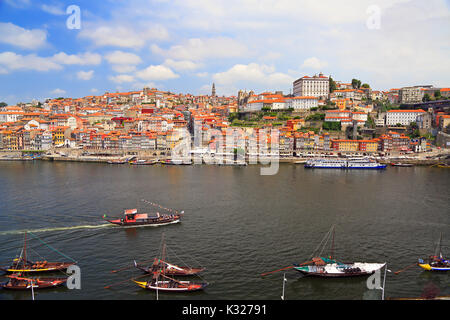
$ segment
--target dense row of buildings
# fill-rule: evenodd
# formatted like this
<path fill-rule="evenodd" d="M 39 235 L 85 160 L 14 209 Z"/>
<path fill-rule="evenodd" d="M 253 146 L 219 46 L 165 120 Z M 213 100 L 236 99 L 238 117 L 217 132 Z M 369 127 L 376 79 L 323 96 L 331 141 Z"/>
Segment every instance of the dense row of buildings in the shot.
<path fill-rule="evenodd" d="M 0 150 L 45 150 L 63 146 L 73 148 L 95 150 L 158 150 L 159 154 L 170 155 L 177 145 L 183 141 L 187 133 L 198 136 L 194 141 L 188 141 L 192 148 L 207 148 L 215 152 L 240 148 L 249 153 L 260 153 L 275 142 L 281 156 L 291 156 L 305 151 L 370 152 L 400 152 L 425 150 L 430 147 L 423 139 L 412 140 L 403 133 L 390 130 L 374 138 L 348 140 L 343 135 L 347 127 L 362 128 L 372 119 L 377 127 L 409 126 L 413 121 L 422 129 L 437 128 L 443 132 L 450 124 L 450 114 L 421 110 L 390 110 L 382 113 L 374 107 L 373 100 L 388 101 L 394 94 L 406 100 L 407 90 L 392 89 L 388 92 L 374 91 L 369 88 L 354 89 L 351 83 L 336 82 L 336 90 L 330 93 L 330 78 L 320 74 L 316 76 L 304 76 L 293 83 L 293 94 L 285 95 L 281 92 L 265 92 L 258 94 L 251 92 L 239 91 L 237 97 L 216 96 L 214 84 L 212 94 L 196 96 L 188 94 L 178 94 L 147 87 L 140 91 L 109 93 L 75 99 L 67 98 L 49 99 L 42 103 L 36 102 L 0 107 Z M 236 113 L 260 113 L 264 111 L 278 112 L 287 110 L 294 115 L 280 122 L 276 116 L 263 114 L 259 127 L 245 127 L 230 131 L 229 115 Z M 316 132 L 307 130 L 318 108 L 332 105 L 322 111 L 324 123 L 339 123 L 340 132 L 323 130 Z M 275 138 L 269 134 L 275 125 L 279 135 Z M 439 89 L 444 95 L 447 90 Z"/>

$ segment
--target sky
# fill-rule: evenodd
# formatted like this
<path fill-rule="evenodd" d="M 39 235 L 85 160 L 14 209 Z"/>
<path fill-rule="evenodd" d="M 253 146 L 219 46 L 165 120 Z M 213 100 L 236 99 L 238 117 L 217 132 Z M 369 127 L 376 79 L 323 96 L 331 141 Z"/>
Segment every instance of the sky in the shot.
<path fill-rule="evenodd" d="M 303 76 L 323 73 L 338 81 L 351 82 L 352 77 L 369 84 L 375 91 L 414 85 L 433 85 L 437 87 L 450 87 L 450 0 L 320 0 L 134 0 L 68 1 L 0 0 L 0 100 L 11 104 L 60 97 L 80 97 L 108 92 L 122 92 L 140 90 L 145 86 L 178 93 L 210 94 L 213 81 L 218 95 L 237 95 L 238 90 L 291 92 L 293 81 Z"/>

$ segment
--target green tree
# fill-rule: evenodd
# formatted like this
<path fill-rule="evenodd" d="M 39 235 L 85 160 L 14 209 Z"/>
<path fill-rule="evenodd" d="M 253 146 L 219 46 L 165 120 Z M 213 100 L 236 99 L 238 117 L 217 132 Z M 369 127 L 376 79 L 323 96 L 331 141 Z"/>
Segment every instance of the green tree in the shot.
<path fill-rule="evenodd" d="M 352 82 L 351 83 L 353 88 L 355 89 L 359 89 L 361 86 L 361 81 L 357 79 L 352 79 Z"/>
<path fill-rule="evenodd" d="M 333 122 L 325 121 L 322 126 L 323 129 L 326 130 L 330 130 L 337 131 L 341 130 L 341 123 L 339 122 Z"/>
<path fill-rule="evenodd" d="M 422 99 L 423 102 L 426 102 L 431 101 L 431 98 L 429 94 L 427 93 L 425 93 Z"/>
<path fill-rule="evenodd" d="M 336 84 L 336 83 L 331 77 L 330 75 L 329 80 L 329 92 L 331 93 L 335 90 L 336 90 L 337 85 Z"/>
<path fill-rule="evenodd" d="M 437 99 L 441 97 L 441 95 L 440 91 L 435 91 L 434 93 L 434 97 Z"/>
<path fill-rule="evenodd" d="M 2 108 L 8 106 L 8 104 L 4 102 L 0 102 L 0 108 Z"/>
<path fill-rule="evenodd" d="M 365 83 L 361 85 L 361 88 L 370 88 L 370 85 L 366 83 Z"/>

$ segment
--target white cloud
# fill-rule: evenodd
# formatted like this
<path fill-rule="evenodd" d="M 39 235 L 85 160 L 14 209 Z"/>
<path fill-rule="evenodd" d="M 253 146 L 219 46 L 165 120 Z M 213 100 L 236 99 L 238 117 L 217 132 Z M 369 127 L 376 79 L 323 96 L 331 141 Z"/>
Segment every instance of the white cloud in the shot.
<path fill-rule="evenodd" d="M 19 47 L 25 49 L 36 49 L 44 46 L 46 43 L 47 34 L 45 30 L 37 29 L 28 30 L 10 23 L 6 23 L 0 22 L 0 42 Z"/>
<path fill-rule="evenodd" d="M 93 93 L 99 92 L 98 91 L 98 89 L 94 88 L 93 88 L 89 91 Z"/>
<path fill-rule="evenodd" d="M 135 80 L 134 76 L 125 74 L 120 74 L 122 75 L 110 76 L 109 79 L 110 80 L 116 83 L 121 83 L 132 82 Z"/>
<path fill-rule="evenodd" d="M 101 56 L 98 54 L 88 53 L 90 52 L 74 55 L 69 55 L 63 52 L 54 55 L 49 57 L 40 57 L 35 54 L 23 55 L 12 52 L 4 52 L 0 54 L 0 66 L 9 73 L 9 72 L 17 70 L 49 71 L 54 70 L 59 70 L 63 69 L 63 65 L 98 65 L 101 61 Z"/>
<path fill-rule="evenodd" d="M 16 8 L 24 8 L 30 5 L 31 3 L 31 1 L 29 0 L 4 0 L 5 3 Z"/>
<path fill-rule="evenodd" d="M 235 90 L 235 86 L 239 86 L 249 88 L 256 87 L 256 89 L 268 90 L 285 89 L 290 88 L 295 79 L 291 76 L 287 74 L 279 72 L 276 72 L 273 66 L 262 65 L 255 63 L 251 63 L 247 65 L 237 64 L 226 71 L 217 73 L 213 75 L 213 80 L 218 84 L 222 86 L 224 91 L 229 93 L 231 89 Z"/>
<path fill-rule="evenodd" d="M 81 71 L 77 72 L 77 78 L 81 80 L 89 80 L 93 77 L 94 71 L 95 70 L 91 70 L 89 71 Z"/>
<path fill-rule="evenodd" d="M 247 47 L 241 43 L 233 39 L 224 37 L 220 37 L 216 38 L 205 38 L 207 39 L 193 38 L 189 39 L 181 44 L 171 46 L 169 49 L 165 50 L 154 44 L 150 47 L 153 53 L 168 57 L 172 59 L 181 60 L 192 60 L 197 61 L 212 58 L 235 58 L 237 57 L 242 58 L 249 54 Z"/>
<path fill-rule="evenodd" d="M 174 69 L 178 71 L 191 71 L 197 69 L 202 66 L 200 63 L 195 63 L 189 60 L 175 61 L 171 59 L 166 59 L 163 64 Z"/>
<path fill-rule="evenodd" d="M 132 65 L 136 65 L 142 62 L 141 58 L 137 55 L 132 53 L 125 52 L 117 50 L 106 55 L 105 54 L 105 59 L 111 64 Z"/>
<path fill-rule="evenodd" d="M 150 65 L 150 66 L 143 70 L 137 72 L 136 75 L 139 78 L 143 80 L 151 81 L 166 80 L 177 78 L 180 76 L 176 74 L 171 70 L 171 69 L 165 66 L 161 65 Z"/>
<path fill-rule="evenodd" d="M 210 74 L 207 72 L 200 72 L 195 74 L 197 75 L 195 76 L 202 77 L 206 77 Z"/>
<path fill-rule="evenodd" d="M 61 64 L 72 65 L 96 65 L 100 64 L 102 59 L 100 55 L 99 54 L 87 52 L 85 53 L 74 55 L 75 54 L 69 55 L 63 52 L 59 53 L 54 55 L 53 57 L 53 61 L 54 61 Z"/>
<path fill-rule="evenodd" d="M 324 61 L 320 61 L 319 59 L 315 57 L 310 57 L 312 58 L 307 58 L 303 63 L 301 67 L 304 68 L 316 69 L 317 70 L 325 68 L 328 64 L 328 63 Z"/>
<path fill-rule="evenodd" d="M 164 40 L 168 38 L 168 31 L 162 26 L 139 27 L 135 29 L 130 27 L 119 25 L 105 25 L 94 27 L 88 25 L 88 26 L 79 33 L 80 38 L 92 40 L 96 46 L 112 46 L 128 48 L 142 48 L 148 40 Z"/>
<path fill-rule="evenodd" d="M 11 52 L 4 52 L 0 54 L 0 65 L 9 72 L 16 70 L 26 70 L 43 71 L 58 70 L 62 69 L 62 66 L 55 62 L 50 58 L 45 58 L 39 57 L 34 54 L 25 55 L 25 56 Z"/>
<path fill-rule="evenodd" d="M 42 10 L 50 14 L 55 15 L 65 15 L 66 13 L 60 6 L 43 4 L 41 7 Z"/>
<path fill-rule="evenodd" d="M 58 88 L 50 92 L 52 94 L 61 96 L 62 95 L 66 94 L 66 91 L 62 89 Z"/>
<path fill-rule="evenodd" d="M 128 73 L 132 72 L 136 70 L 136 65 L 140 64 L 143 60 L 137 55 L 132 53 L 120 51 L 115 51 L 106 55 L 105 58 L 112 66 L 113 70 L 119 73 Z"/>

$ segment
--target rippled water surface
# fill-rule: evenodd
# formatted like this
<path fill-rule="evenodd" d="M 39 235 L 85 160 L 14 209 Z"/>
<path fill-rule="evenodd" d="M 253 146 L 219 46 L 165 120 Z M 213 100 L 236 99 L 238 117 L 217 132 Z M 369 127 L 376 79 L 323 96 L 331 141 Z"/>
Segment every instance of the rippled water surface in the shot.
<path fill-rule="evenodd" d="M 36 299 L 155 299 L 155 293 L 138 287 L 128 279 L 142 275 L 137 270 L 130 268 L 118 273 L 109 272 L 137 261 L 149 260 L 158 254 L 163 232 L 168 246 L 168 258 L 174 263 L 202 266 L 208 269 L 200 275 L 209 285 L 204 291 L 187 294 L 159 294 L 160 299 L 280 299 L 283 273 L 263 277 L 259 274 L 307 260 L 333 224 L 336 225 L 335 256 L 344 261 L 387 262 L 390 270 L 397 271 L 434 252 L 439 235 L 443 233 L 443 252 L 450 256 L 450 170 L 435 168 L 389 168 L 384 171 L 307 170 L 300 165 L 283 164 L 275 176 L 260 176 L 260 167 L 179 166 L 137 166 L 82 163 L 34 162 L 1 162 L 0 167 L 0 261 L 4 266 L 20 251 L 24 238 L 23 230 L 30 230 L 27 253 L 37 259 L 66 260 L 34 238 L 33 234 L 60 251 L 76 260 L 81 268 L 82 290 L 69 290 L 65 287 L 36 292 Z M 303 278 L 293 270 L 287 270 L 286 299 L 372 299 L 380 296 L 366 287 L 366 278 L 336 279 Z M 450 274 L 425 272 L 415 266 L 398 275 L 387 273 L 386 297 L 418 297 L 426 290 L 439 290 L 441 295 L 450 295 Z M 102 215 L 120 216 L 124 209 L 131 208 L 156 212 L 139 199 L 144 199 L 186 212 L 181 223 L 167 226 L 124 229 L 104 224 Z M 31 299 L 30 292 L 9 292 L 2 290 L 0 299 Z M 104 286 L 126 281 L 107 290 Z"/>

